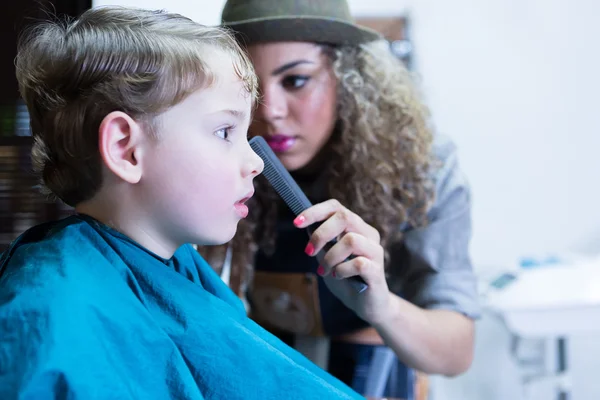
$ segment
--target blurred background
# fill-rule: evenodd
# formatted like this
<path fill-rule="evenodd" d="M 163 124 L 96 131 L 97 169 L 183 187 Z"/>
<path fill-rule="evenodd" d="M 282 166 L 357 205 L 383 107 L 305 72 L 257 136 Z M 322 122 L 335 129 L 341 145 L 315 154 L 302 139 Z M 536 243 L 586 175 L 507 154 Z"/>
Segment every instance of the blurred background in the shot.
<path fill-rule="evenodd" d="M 358 21 L 382 31 L 418 77 L 438 130 L 453 137 L 458 144 L 461 163 L 472 185 L 474 230 L 472 253 L 486 311 L 478 324 L 475 362 L 469 372 L 455 379 L 431 377 L 430 400 L 460 399 L 465 400 L 549 399 L 600 400 L 600 325 L 600 275 L 600 187 L 599 183 L 600 107 L 600 56 L 596 40 L 600 40 L 600 2 L 593 0 L 414 0 L 349 0 L 351 9 Z M 1 15 L 0 108 L 0 245 L 5 246 L 15 235 L 36 221 L 56 217 L 70 211 L 58 204 L 46 202 L 31 189 L 36 183 L 28 178 L 27 114 L 19 100 L 13 64 L 17 31 L 30 21 L 25 17 L 42 18 L 41 4 L 52 4 L 57 12 L 75 15 L 92 6 L 115 4 L 179 12 L 203 24 L 217 25 L 224 0 L 70 0 L 58 1 L 8 0 Z M 567 274 L 552 276 L 545 272 L 558 270 L 568 270 Z M 547 329 L 534 330 L 547 322 Z"/>

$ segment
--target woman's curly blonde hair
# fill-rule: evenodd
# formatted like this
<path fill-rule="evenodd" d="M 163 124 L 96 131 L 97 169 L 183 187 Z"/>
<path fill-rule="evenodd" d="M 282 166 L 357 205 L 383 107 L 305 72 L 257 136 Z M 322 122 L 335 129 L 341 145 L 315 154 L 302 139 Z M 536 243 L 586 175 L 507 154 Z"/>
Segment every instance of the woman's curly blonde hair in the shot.
<path fill-rule="evenodd" d="M 338 122 L 330 145 L 332 153 L 328 170 L 328 198 L 334 198 L 361 217 L 380 232 L 382 247 L 401 238 L 400 225 L 405 224 L 416 227 L 427 223 L 426 214 L 433 200 L 434 191 L 431 172 L 434 165 L 431 149 L 433 137 L 428 121 L 429 113 L 421 100 L 410 73 L 390 51 L 386 42 L 373 42 L 362 46 L 323 47 L 325 53 L 330 56 L 334 73 L 337 79 Z M 231 242 L 222 246 L 198 248 L 200 252 L 217 271 L 221 270 L 229 247 L 231 257 L 230 287 L 242 297 L 252 278 L 255 253 L 259 247 L 268 254 L 273 252 L 276 232 L 275 225 L 279 207 L 285 206 L 265 180 L 255 179 L 256 193 L 249 205 L 251 212 L 248 218 L 240 222 L 237 233 Z"/>

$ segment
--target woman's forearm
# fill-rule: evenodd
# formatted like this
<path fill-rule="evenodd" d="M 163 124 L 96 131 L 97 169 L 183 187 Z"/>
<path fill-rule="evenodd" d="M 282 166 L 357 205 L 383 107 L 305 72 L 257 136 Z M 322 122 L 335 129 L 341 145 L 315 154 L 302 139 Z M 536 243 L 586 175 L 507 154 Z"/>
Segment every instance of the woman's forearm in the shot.
<path fill-rule="evenodd" d="M 420 308 L 391 293 L 389 310 L 379 322 L 373 324 L 386 344 L 395 352 L 402 361 L 410 367 L 428 374 L 439 374 L 447 376 L 456 376 L 466 371 L 470 366 L 473 358 L 474 336 L 474 322 L 460 313 L 446 310 L 427 310 Z"/>

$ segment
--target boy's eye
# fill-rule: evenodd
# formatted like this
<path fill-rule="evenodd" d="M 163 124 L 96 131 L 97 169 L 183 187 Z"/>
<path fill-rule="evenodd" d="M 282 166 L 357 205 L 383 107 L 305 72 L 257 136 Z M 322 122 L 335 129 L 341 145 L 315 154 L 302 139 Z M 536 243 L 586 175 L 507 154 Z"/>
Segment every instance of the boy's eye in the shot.
<path fill-rule="evenodd" d="M 229 136 L 231 127 L 225 127 L 220 129 L 215 132 L 215 135 L 225 140 L 227 140 Z"/>
<path fill-rule="evenodd" d="M 285 77 L 282 82 L 283 87 L 289 89 L 298 89 L 304 87 L 307 82 L 310 78 L 307 76 L 295 75 L 291 75 L 286 77 Z"/>

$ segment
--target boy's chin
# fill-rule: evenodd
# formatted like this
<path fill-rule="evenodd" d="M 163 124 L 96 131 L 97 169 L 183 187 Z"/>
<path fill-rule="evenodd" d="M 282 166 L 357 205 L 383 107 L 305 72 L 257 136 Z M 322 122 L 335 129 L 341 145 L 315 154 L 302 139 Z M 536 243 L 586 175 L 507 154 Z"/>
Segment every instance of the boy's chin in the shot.
<path fill-rule="evenodd" d="M 231 232 L 223 232 L 223 233 L 210 238 L 209 239 L 205 245 L 212 246 L 216 246 L 225 244 L 231 241 L 235 235 L 235 234 L 237 230 L 237 226 L 235 230 L 234 228 Z"/>

